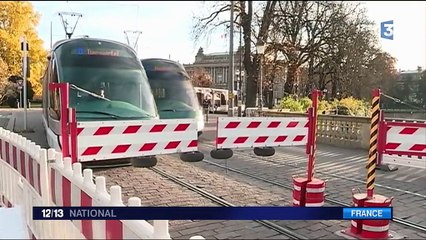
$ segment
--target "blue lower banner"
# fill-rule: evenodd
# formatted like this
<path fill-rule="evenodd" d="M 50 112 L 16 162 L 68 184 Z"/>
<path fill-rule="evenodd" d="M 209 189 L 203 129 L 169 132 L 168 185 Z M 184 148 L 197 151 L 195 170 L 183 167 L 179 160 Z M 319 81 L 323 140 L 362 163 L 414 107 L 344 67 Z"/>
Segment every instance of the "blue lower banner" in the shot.
<path fill-rule="evenodd" d="M 364 208 L 322 207 L 280 207 L 274 206 L 270 207 L 258 206 L 252 207 L 33 207 L 33 220 L 85 220 L 89 219 L 96 220 L 337 220 L 362 219 L 383 220 L 392 219 L 392 207 L 378 208 Z"/>

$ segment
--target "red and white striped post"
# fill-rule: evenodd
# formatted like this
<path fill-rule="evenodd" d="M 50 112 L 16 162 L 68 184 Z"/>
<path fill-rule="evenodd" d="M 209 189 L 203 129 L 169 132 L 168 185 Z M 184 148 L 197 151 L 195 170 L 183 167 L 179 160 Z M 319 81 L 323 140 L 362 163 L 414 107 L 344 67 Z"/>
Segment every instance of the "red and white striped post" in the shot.
<path fill-rule="evenodd" d="M 293 177 L 293 183 L 294 187 L 293 192 L 293 205 L 297 206 L 316 207 L 324 205 L 324 201 L 325 181 L 314 177 L 315 169 L 316 136 L 317 128 L 318 106 L 318 100 L 321 95 L 321 91 L 317 90 L 313 90 L 311 96 L 312 102 L 312 106 L 308 110 L 308 118 L 309 124 L 308 139 L 306 148 L 306 152 L 308 155 L 307 176 L 306 178 L 300 177 Z"/>
<path fill-rule="evenodd" d="M 70 116 L 69 120 L 70 134 L 71 152 L 71 157 L 72 163 L 74 163 L 78 162 L 78 157 L 77 138 L 77 128 L 76 109 L 74 108 L 70 108 L 69 111 L 69 116 Z"/>
<path fill-rule="evenodd" d="M 318 90 L 313 90 L 312 95 L 312 115 L 310 121 L 310 126 L 309 137 L 310 141 L 308 139 L 308 146 L 310 142 L 310 144 L 309 158 L 307 170 L 307 174 L 308 182 L 309 182 L 313 179 L 315 170 L 314 168 L 315 166 L 315 162 L 316 140 L 317 124 L 318 108 L 318 99 L 321 94 L 322 93 Z"/>
<path fill-rule="evenodd" d="M 63 157 L 68 157 L 70 156 L 69 145 L 69 126 L 68 122 L 69 96 L 69 84 L 67 83 L 50 83 L 49 86 L 49 90 L 53 90 L 58 89 L 60 94 L 61 116 L 60 115 L 61 132 L 61 136 L 62 142 L 61 146 Z"/>

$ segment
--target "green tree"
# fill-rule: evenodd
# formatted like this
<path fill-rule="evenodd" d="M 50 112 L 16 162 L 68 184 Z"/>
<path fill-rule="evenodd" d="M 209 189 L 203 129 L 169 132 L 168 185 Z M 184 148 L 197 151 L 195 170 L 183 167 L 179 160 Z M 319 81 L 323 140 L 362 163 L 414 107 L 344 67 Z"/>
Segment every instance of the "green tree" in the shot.
<path fill-rule="evenodd" d="M 40 95 L 42 89 L 41 80 L 47 59 L 47 53 L 43 46 L 43 42 L 39 37 L 36 30 L 36 27 L 39 22 L 40 15 L 34 11 L 32 4 L 27 1 L 6 1 L 4 2 L 0 2 L 0 57 L 5 62 L 8 67 L 7 75 L 22 75 L 22 54 L 20 42 L 20 37 L 25 36 L 28 42 L 29 46 L 30 70 L 31 72 L 29 80 L 34 88 L 35 94 Z"/>

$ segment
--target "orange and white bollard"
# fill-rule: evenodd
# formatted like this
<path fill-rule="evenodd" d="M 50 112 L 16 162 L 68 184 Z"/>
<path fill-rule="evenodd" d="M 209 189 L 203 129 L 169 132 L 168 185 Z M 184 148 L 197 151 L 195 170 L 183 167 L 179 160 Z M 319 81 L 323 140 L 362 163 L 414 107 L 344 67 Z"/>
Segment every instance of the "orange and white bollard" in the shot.
<path fill-rule="evenodd" d="M 325 186 L 325 181 L 324 181 L 320 179 L 314 178 L 309 182 L 307 182 L 306 187 L 305 207 L 320 207 L 324 205 L 325 197 L 324 198 Z"/>
<path fill-rule="evenodd" d="M 363 220 L 362 224 L 362 228 L 361 237 L 367 239 L 386 239 L 390 237 L 389 232 L 389 228 L 390 220 Z M 375 194 L 372 199 L 369 199 L 364 202 L 364 207 L 390 207 L 392 202 L 393 198 L 388 198 L 384 196 Z"/>
<path fill-rule="evenodd" d="M 390 220 L 351 220 L 351 224 L 350 228 L 342 231 L 344 235 L 349 236 L 353 238 L 364 239 L 399 239 L 404 238 L 395 232 L 391 232 L 389 229 L 390 224 Z M 393 198 L 388 198 L 384 196 L 375 194 L 372 198 L 369 198 L 366 193 L 354 193 L 353 196 L 353 207 L 391 207 L 391 205 Z"/>
<path fill-rule="evenodd" d="M 299 177 L 293 177 L 293 206 L 305 206 L 305 198 L 306 188 L 307 178 Z"/>
<path fill-rule="evenodd" d="M 362 230 L 362 220 L 351 220 L 351 224 L 350 228 L 345 231 L 346 234 L 352 236 L 358 236 L 361 234 Z M 354 190 L 352 190 L 353 196 L 352 195 L 353 205 L 355 207 L 363 207 L 364 205 L 364 203 L 367 197 L 367 194 L 358 192 L 359 193 L 354 193 Z"/>

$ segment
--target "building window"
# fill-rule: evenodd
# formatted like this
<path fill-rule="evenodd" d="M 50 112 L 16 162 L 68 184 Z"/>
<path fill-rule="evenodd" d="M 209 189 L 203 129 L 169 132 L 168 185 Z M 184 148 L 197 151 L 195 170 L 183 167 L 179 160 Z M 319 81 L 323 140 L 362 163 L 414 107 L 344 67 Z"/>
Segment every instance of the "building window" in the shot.
<path fill-rule="evenodd" d="M 219 84 L 223 82 L 223 74 L 221 73 L 219 73 L 217 74 L 216 83 L 220 83 Z"/>
<path fill-rule="evenodd" d="M 214 69 L 215 73 L 215 83 L 218 84 L 223 84 L 225 80 L 224 73 L 224 68 L 216 68 Z"/>

